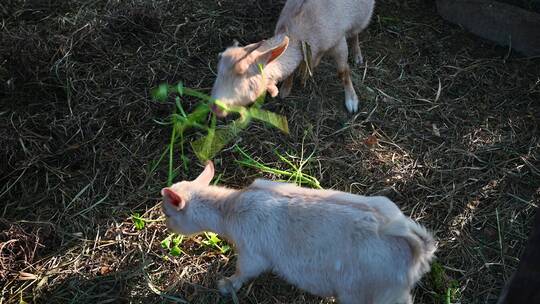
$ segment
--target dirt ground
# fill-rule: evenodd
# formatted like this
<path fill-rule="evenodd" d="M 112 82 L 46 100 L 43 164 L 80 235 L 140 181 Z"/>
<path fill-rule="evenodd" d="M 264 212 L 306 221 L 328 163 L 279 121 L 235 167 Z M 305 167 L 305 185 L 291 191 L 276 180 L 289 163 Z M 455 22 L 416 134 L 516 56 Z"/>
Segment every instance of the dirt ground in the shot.
<path fill-rule="evenodd" d="M 5 0 L 0 3 L 0 223 L 0 303 L 233 303 L 232 299 L 219 297 L 215 282 L 234 271 L 235 252 L 222 253 L 203 244 L 203 236 L 184 241 L 180 257 L 170 256 L 159 244 L 168 234 L 162 221 L 149 222 L 144 229 L 137 231 L 129 217 L 136 211 L 149 219 L 159 219 L 159 191 L 166 183 L 167 163 L 151 169 L 169 142 L 170 129 L 155 122 L 166 120 L 175 107 L 172 101 L 162 103 L 151 100 L 149 90 L 163 81 L 178 82 L 208 92 L 213 82 L 218 53 L 237 39 L 244 45 L 270 36 L 284 1 L 203 0 L 157 1 Z M 289 137 L 260 124 L 252 124 L 235 142 L 258 160 L 280 169 L 286 166 L 273 151 L 299 156 L 314 153 L 305 170 L 320 180 L 321 186 L 362 194 L 387 194 L 409 215 L 436 233 L 438 249 L 434 270 L 414 289 L 415 303 L 494 303 L 503 285 L 517 265 L 540 194 L 540 146 L 538 124 L 540 117 L 540 58 L 525 58 L 467 33 L 438 17 L 432 0 L 380 0 L 370 28 L 360 37 L 366 64 L 353 67 L 353 80 L 362 103 L 359 115 L 348 115 L 343 105 L 344 95 L 332 62 L 326 58 L 305 87 L 297 81 L 289 99 L 268 99 L 265 108 L 287 116 L 291 132 Z M 300 291 L 271 275 L 263 275 L 239 291 L 239 303 L 331 303 Z M 279 178 L 235 163 L 241 156 L 233 149 L 226 149 L 214 159 L 221 185 L 244 187 L 256 177 Z M 193 178 L 202 168 L 190 153 L 188 171 L 179 170 L 178 179 Z M 182 101 L 189 110 L 197 101 L 188 98 Z"/>

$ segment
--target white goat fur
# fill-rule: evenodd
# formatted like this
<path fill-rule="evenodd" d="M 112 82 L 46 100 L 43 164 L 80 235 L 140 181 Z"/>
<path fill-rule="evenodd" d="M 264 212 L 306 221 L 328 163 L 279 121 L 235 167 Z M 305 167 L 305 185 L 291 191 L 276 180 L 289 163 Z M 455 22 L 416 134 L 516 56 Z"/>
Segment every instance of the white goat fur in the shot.
<path fill-rule="evenodd" d="M 349 112 L 356 112 L 358 108 L 358 98 L 351 81 L 350 68 L 347 61 L 348 53 L 347 38 L 351 38 L 353 55 L 357 64 L 363 61 L 357 35 L 368 26 L 374 9 L 374 0 L 288 0 L 283 9 L 277 24 L 274 37 L 268 40 L 242 47 L 235 45 L 226 49 L 222 54 L 218 67 L 218 74 L 212 92 L 213 97 L 228 105 L 245 105 L 254 102 L 256 98 L 266 90 L 274 97 L 279 93 L 275 83 L 285 80 L 281 88 L 281 97 L 287 97 L 291 91 L 293 80 L 293 73 L 303 59 L 301 48 L 301 42 L 307 42 L 311 47 L 313 67 L 318 65 L 323 55 L 329 53 L 337 62 L 338 74 L 344 86 L 345 92 L 345 105 Z M 264 65 L 264 78 L 258 68 L 259 63 Z"/>
<path fill-rule="evenodd" d="M 271 271 L 300 288 L 319 296 L 335 296 L 342 304 L 357 303 L 413 303 L 409 291 L 427 270 L 435 250 L 434 239 L 424 228 L 404 215 L 394 203 L 385 197 L 369 197 L 328 190 L 315 190 L 298 187 L 294 185 L 258 179 L 245 189 L 237 190 L 208 185 L 214 174 L 213 166 L 211 162 L 195 181 L 182 181 L 162 190 L 163 200 L 163 210 L 167 217 L 167 226 L 175 232 L 187 235 L 207 231 L 218 233 L 234 244 L 238 255 L 236 274 L 218 283 L 220 291 L 226 295 L 232 287 L 236 291 L 248 280 L 256 277 L 263 272 Z"/>

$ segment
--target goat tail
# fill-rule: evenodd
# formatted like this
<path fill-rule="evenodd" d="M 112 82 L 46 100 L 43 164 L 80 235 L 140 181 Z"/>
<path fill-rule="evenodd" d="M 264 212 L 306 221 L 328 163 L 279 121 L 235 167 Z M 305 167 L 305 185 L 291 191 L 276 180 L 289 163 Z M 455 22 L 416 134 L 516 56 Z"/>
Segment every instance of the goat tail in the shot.
<path fill-rule="evenodd" d="M 435 241 L 431 233 L 427 231 L 424 227 L 405 216 L 400 216 L 400 217 L 392 220 L 380 228 L 379 234 L 383 235 L 397 237 L 405 239 L 411 249 L 412 253 L 413 268 L 416 269 L 411 274 L 415 278 L 410 278 L 414 280 L 429 271 L 430 263 L 436 250 Z"/>

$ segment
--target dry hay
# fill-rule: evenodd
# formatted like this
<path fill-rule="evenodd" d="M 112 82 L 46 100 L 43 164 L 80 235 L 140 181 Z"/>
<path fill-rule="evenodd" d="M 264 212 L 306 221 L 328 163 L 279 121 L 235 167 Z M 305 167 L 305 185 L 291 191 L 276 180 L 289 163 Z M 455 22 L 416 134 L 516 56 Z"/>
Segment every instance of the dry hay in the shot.
<path fill-rule="evenodd" d="M 169 258 L 158 243 L 168 234 L 160 221 L 138 232 L 128 219 L 132 212 L 147 212 L 146 217 L 159 218 L 158 194 L 166 179 L 165 162 L 153 173 L 149 168 L 166 146 L 170 130 L 152 121 L 165 119 L 174 106 L 150 101 L 149 89 L 162 81 L 184 81 L 187 86 L 208 90 L 212 84 L 217 54 L 235 38 L 246 44 L 271 35 L 283 1 L 122 1 L 5 1 L 0 4 L 0 99 L 1 189 L 0 278 L 3 303 L 18 302 L 21 296 L 28 302 L 65 303 L 161 303 L 166 296 L 194 303 L 232 302 L 219 296 L 215 288 L 216 279 L 233 271 L 234 254 L 223 255 L 202 245 L 197 237 L 182 244 L 186 254 Z M 415 291 L 416 303 L 438 303 L 448 287 L 457 287 L 456 303 L 492 303 L 517 263 L 539 195 L 540 170 L 538 130 L 540 87 L 540 59 L 526 59 L 470 35 L 438 18 L 431 1 L 380 1 L 372 24 L 361 38 L 367 65 L 353 68 L 353 79 L 362 102 L 359 115 L 349 116 L 342 105 L 343 93 L 331 62 L 325 60 L 305 88 L 298 84 L 286 101 L 271 100 L 265 107 L 288 116 L 291 132 L 288 138 L 272 129 L 253 124 L 238 140 L 238 144 L 263 161 L 282 168 L 272 150 L 296 154 L 316 152 L 308 169 L 324 186 L 356 193 L 389 195 L 410 215 L 436 232 L 439 242 L 437 271 L 424 279 Z M 268 274 L 253 281 L 239 292 L 240 303 L 328 303 L 298 290 Z M 240 167 L 233 161 L 240 156 L 232 150 L 221 152 L 216 161 L 222 184 L 239 187 L 248 184 L 259 172 Z M 191 178 L 201 169 L 194 161 L 178 178 Z"/>

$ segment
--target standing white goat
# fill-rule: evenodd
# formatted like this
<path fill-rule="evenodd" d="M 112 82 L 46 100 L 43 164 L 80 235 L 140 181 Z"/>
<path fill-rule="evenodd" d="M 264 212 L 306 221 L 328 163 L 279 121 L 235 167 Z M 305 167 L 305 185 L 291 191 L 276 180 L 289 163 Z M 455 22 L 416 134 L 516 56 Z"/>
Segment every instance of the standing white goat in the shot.
<path fill-rule="evenodd" d="M 239 47 L 237 43 L 224 51 L 218 64 L 218 74 L 212 90 L 212 97 L 218 99 L 226 105 L 246 105 L 251 103 L 266 90 L 274 97 L 278 95 L 277 82 L 283 80 L 280 96 L 285 97 L 289 95 L 292 87 L 294 72 L 303 60 L 302 43 L 307 43 L 310 47 L 312 56 L 311 60 L 313 68 L 318 65 L 323 55 L 329 53 L 335 60 L 337 64 L 339 77 L 344 85 L 345 93 L 345 105 L 348 111 L 352 113 L 358 110 L 358 98 L 351 81 L 350 68 L 347 61 L 348 53 L 347 38 L 351 38 L 353 54 L 357 64 L 363 62 L 357 35 L 368 26 L 374 9 L 374 0 L 288 0 L 283 9 L 277 24 L 274 37 L 266 40 L 243 47 Z M 259 64 L 263 65 L 263 74 L 259 69 Z"/>
<path fill-rule="evenodd" d="M 272 271 L 291 283 L 316 295 L 337 297 L 342 304 L 374 303 L 379 304 L 413 303 L 409 291 L 427 270 L 435 250 L 434 238 L 423 227 L 404 215 L 394 203 L 385 197 L 367 197 L 329 190 L 316 190 L 303 188 L 290 184 L 261 180 L 257 180 L 245 189 L 237 190 L 208 185 L 214 176 L 214 165 L 210 162 L 196 180 L 179 182 L 170 187 L 162 189 L 163 207 L 169 229 L 182 234 L 194 234 L 203 231 L 211 231 L 222 235 L 235 245 L 238 255 L 236 271 L 234 275 L 219 282 L 219 289 L 224 294 L 237 290 L 247 281 L 266 271 Z"/>

